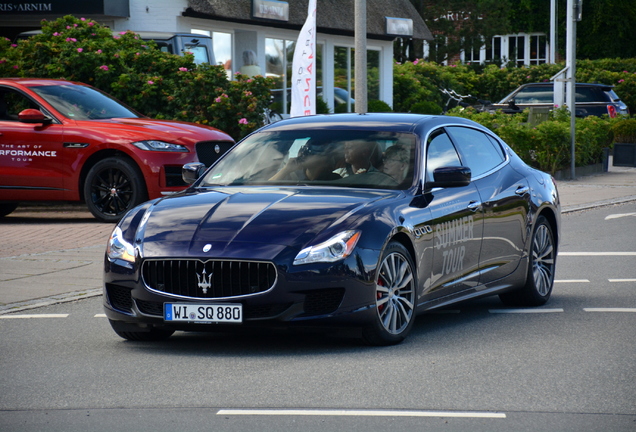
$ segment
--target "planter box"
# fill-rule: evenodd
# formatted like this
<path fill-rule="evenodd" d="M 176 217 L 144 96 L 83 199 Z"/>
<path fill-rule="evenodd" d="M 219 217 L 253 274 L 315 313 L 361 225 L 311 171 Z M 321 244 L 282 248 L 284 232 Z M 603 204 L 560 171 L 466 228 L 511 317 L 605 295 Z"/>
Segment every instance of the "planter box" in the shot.
<path fill-rule="evenodd" d="M 630 167 L 636 167 L 636 143 L 614 143 L 613 152 L 613 166 Z"/>

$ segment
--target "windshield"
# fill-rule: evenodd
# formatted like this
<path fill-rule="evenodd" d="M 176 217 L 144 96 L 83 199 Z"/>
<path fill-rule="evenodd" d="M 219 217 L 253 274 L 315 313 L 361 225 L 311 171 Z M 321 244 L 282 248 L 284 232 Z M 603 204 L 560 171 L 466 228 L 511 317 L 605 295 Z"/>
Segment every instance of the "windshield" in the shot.
<path fill-rule="evenodd" d="M 199 186 L 234 185 L 324 185 L 340 187 L 358 187 L 388 189 L 405 189 L 412 185 L 415 138 L 413 134 L 372 131 L 324 130 L 297 130 L 278 132 L 261 132 L 252 135 L 235 147 L 206 174 Z"/>
<path fill-rule="evenodd" d="M 57 85 L 31 87 L 32 90 L 44 99 L 58 111 L 66 117 L 77 120 L 87 120 L 120 118 L 138 118 L 139 115 L 103 93 L 92 88 L 78 85 L 67 84 Z"/>

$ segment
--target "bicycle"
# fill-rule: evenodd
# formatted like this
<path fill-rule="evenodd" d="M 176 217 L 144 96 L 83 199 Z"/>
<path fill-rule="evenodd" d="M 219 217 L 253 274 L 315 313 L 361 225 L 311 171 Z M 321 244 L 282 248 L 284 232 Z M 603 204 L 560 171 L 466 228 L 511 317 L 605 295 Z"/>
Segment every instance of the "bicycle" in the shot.
<path fill-rule="evenodd" d="M 448 112 L 452 100 L 456 102 L 456 106 L 460 106 L 463 108 L 472 107 L 479 112 L 486 111 L 488 106 L 491 105 L 491 101 L 487 100 L 483 100 L 476 97 L 470 94 L 462 95 L 453 90 L 443 88 L 439 88 L 440 92 L 448 97 L 442 113 L 444 115 Z M 463 101 L 466 99 L 472 99 L 479 103 L 477 105 L 472 105 Z"/>
<path fill-rule="evenodd" d="M 272 109 L 272 106 L 274 102 L 274 97 L 272 96 L 270 100 L 270 105 L 264 110 L 263 115 L 263 124 L 266 125 L 274 123 L 283 119 L 282 115 L 276 111 Z"/>

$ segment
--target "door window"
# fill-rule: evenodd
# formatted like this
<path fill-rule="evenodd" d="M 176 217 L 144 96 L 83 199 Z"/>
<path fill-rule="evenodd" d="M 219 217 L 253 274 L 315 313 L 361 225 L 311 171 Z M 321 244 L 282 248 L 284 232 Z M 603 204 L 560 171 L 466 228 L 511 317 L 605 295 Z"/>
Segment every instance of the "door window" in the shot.
<path fill-rule="evenodd" d="M 478 177 L 490 171 L 505 161 L 502 147 L 490 139 L 487 135 L 480 131 L 470 128 L 456 126 L 458 127 L 448 127 L 447 130 L 460 151 L 464 165 L 470 167 L 472 179 Z"/>

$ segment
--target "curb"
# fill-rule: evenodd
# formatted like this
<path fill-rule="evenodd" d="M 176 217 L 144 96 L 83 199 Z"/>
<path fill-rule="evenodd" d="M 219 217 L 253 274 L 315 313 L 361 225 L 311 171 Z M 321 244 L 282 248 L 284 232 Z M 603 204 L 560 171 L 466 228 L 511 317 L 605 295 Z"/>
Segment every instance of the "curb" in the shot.
<path fill-rule="evenodd" d="M 579 211 L 587 210 L 593 208 L 613 205 L 620 204 L 632 201 L 636 201 L 636 195 L 632 195 L 632 196 L 600 201 L 592 203 L 588 203 L 579 205 L 565 207 L 561 209 L 561 214 L 564 214 Z"/>
<path fill-rule="evenodd" d="M 38 308 L 57 304 L 66 303 L 83 299 L 101 296 L 103 292 L 102 288 L 93 289 L 82 291 L 78 291 L 47 297 L 15 303 L 7 304 L 0 306 L 0 315 Z"/>

